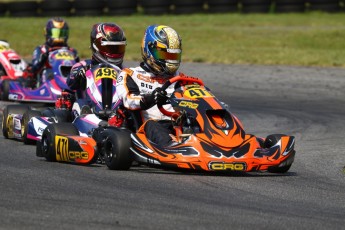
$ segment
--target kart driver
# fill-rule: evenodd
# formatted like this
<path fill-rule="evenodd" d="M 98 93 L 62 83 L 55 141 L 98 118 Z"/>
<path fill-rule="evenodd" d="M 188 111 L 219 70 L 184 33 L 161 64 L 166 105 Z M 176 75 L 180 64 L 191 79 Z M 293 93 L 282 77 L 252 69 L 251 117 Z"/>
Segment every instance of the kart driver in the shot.
<path fill-rule="evenodd" d="M 47 21 L 44 31 L 45 38 L 46 40 L 44 44 L 36 47 L 33 53 L 32 61 L 24 73 L 23 77 L 27 79 L 27 86 L 34 88 L 36 85 L 38 76 L 42 71 L 45 67 L 49 67 L 48 64 L 48 60 L 49 52 L 54 50 L 59 49 L 64 47 L 70 50 L 75 54 L 76 60 L 78 63 L 79 59 L 76 49 L 69 47 L 67 43 L 69 35 L 69 27 L 66 21 L 59 17 L 55 17 Z"/>
<path fill-rule="evenodd" d="M 170 118 L 162 114 L 159 110 L 156 104 L 164 104 L 167 100 L 166 92 L 161 90 L 162 85 L 171 78 L 180 74 L 177 70 L 180 66 L 182 50 L 181 39 L 177 32 L 170 27 L 162 25 L 149 25 L 146 30 L 142 42 L 141 50 L 143 60 L 138 67 L 125 69 L 121 73 L 117 81 L 117 92 L 119 96 L 123 101 L 124 107 L 131 110 L 139 110 L 140 114 L 145 126 L 145 131 L 148 138 L 155 143 L 166 146 L 170 145 L 174 143 L 171 135 L 173 132 L 173 126 Z M 168 95 L 172 94 L 176 84 L 174 83 L 166 89 Z M 164 105 L 165 110 L 173 111 L 171 105 Z"/>
<path fill-rule="evenodd" d="M 93 25 L 90 35 L 90 46 L 92 51 L 92 55 L 91 59 L 87 59 L 77 63 L 73 66 L 71 70 L 70 75 L 67 80 L 67 85 L 73 90 L 77 90 L 79 94 L 83 94 L 86 88 L 86 71 L 98 64 L 103 63 L 110 65 L 112 68 L 116 70 L 118 74 L 121 72 L 126 46 L 126 39 L 125 34 L 121 27 L 114 23 L 100 23 Z M 89 102 L 87 98 L 78 100 L 78 103 L 74 103 L 73 108 L 78 114 L 82 114 L 82 110 L 91 110 L 89 106 Z M 115 119 L 109 120 L 109 123 L 113 123 L 120 122 Z"/>

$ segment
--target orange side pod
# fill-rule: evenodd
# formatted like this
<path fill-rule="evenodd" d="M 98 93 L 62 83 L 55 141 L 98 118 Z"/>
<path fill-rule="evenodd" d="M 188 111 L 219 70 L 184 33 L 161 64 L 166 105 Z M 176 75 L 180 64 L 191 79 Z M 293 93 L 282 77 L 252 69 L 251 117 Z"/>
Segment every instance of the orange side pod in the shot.
<path fill-rule="evenodd" d="M 61 136 L 57 135 L 55 138 L 55 147 L 56 159 L 57 161 L 70 162 L 80 164 L 89 164 L 93 163 L 97 159 L 97 155 L 95 151 L 96 147 L 96 143 L 95 140 L 89 137 L 75 136 Z"/>

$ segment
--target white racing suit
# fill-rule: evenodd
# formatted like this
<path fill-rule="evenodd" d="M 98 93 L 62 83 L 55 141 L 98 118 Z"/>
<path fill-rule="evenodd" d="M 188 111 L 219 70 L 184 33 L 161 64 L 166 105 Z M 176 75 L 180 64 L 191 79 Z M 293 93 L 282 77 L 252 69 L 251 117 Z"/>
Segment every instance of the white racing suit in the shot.
<path fill-rule="evenodd" d="M 141 66 L 131 68 L 127 68 L 123 70 L 117 80 L 117 84 L 116 88 L 120 99 L 122 99 L 124 107 L 130 110 L 136 110 L 140 111 L 141 122 L 147 122 L 145 125 L 145 129 L 148 139 L 158 144 L 163 144 L 161 145 L 169 144 L 172 140 L 169 134 L 172 133 L 172 125 L 171 118 L 166 116 L 161 113 L 156 105 L 148 109 L 143 110 L 141 103 L 145 94 L 151 94 L 156 88 L 161 87 L 168 79 L 180 74 L 177 72 L 175 75 L 168 77 L 157 76 L 143 69 Z M 168 98 L 174 92 L 176 83 L 174 83 L 168 87 L 166 91 Z M 169 111 L 173 111 L 172 105 L 168 104 L 163 107 Z M 164 120 L 169 122 L 162 122 L 158 123 L 150 120 Z"/>

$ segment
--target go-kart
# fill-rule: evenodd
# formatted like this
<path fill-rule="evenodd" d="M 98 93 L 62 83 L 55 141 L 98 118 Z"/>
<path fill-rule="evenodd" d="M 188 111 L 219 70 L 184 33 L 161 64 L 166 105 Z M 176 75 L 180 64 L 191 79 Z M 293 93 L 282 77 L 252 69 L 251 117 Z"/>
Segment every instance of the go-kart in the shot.
<path fill-rule="evenodd" d="M 19 56 L 12 48 L 11 50 L 9 43 L 5 41 L 0 40 L 0 98 L 1 100 L 5 100 L 7 99 L 5 94 L 3 94 L 5 85 L 3 85 L 3 82 L 6 81 L 16 80 L 20 78 L 23 74 L 24 69 L 28 66 L 24 59 Z"/>
<path fill-rule="evenodd" d="M 241 123 L 237 117 L 227 110 L 226 106 L 211 93 L 200 79 L 182 75 L 172 78 L 161 89 L 166 90 L 172 83 L 177 82 L 181 86 L 169 97 L 169 102 L 177 112 L 166 111 L 162 105 L 157 105 L 163 114 L 171 117 L 175 132 L 175 144 L 170 146 L 163 146 L 158 143 L 154 143 L 147 138 L 145 131 L 146 122 L 136 130 L 132 129 L 139 122 L 134 122 L 126 128 L 102 127 L 95 129 L 92 136 L 84 137 L 78 136 L 71 131 L 72 125 L 64 127 L 48 126 L 43 133 L 41 145 L 37 145 L 37 155 L 45 156 L 47 160 L 71 162 L 86 164 L 94 163 L 93 157 L 98 156 L 102 157 L 109 169 L 126 170 L 130 168 L 133 160 L 149 166 L 202 171 L 241 171 L 245 172 L 256 171 L 267 171 L 275 173 L 284 173 L 289 170 L 294 160 L 295 152 L 294 148 L 295 137 L 281 134 L 274 134 L 261 138 L 250 134 L 246 134 Z"/>
<path fill-rule="evenodd" d="M 34 85 L 28 84 L 29 79 L 22 78 L 14 80 L 7 79 L 2 81 L 1 90 L 2 97 L 4 100 L 21 101 L 35 102 L 54 103 L 58 97 L 63 89 L 69 89 L 66 83 L 66 80 L 69 74 L 72 67 L 76 62 L 76 58 L 73 52 L 66 48 L 58 48 L 60 49 L 50 50 L 48 58 L 49 66 L 43 69 L 43 70 L 38 76 L 37 83 Z"/>
<path fill-rule="evenodd" d="M 55 107 L 49 108 L 42 110 L 25 105 L 7 105 L 3 112 L 3 127 L 2 125 L 3 135 L 7 138 L 22 140 L 26 144 L 32 144 L 41 139 L 44 129 L 50 124 L 56 124 L 57 130 L 64 125 L 62 123 L 73 123 L 75 134 L 85 136 L 90 135 L 93 129 L 97 128 L 100 123 L 108 123 L 104 121 L 110 117 L 117 118 L 115 112 L 121 101 L 115 96 L 116 88 L 116 71 L 110 67 L 101 64 L 94 67 L 86 72 L 87 85 L 86 94 L 86 99 L 78 99 L 76 102 L 73 91 L 63 90 L 61 96 L 55 101 Z"/>

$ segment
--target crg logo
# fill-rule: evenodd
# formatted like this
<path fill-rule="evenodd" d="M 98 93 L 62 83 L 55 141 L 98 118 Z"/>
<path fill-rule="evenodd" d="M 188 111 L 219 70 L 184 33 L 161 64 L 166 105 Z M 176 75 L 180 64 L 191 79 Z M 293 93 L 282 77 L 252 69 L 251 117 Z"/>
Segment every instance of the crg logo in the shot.
<path fill-rule="evenodd" d="M 217 171 L 222 171 L 226 170 L 233 171 L 245 171 L 246 169 L 246 163 L 238 162 L 231 163 L 219 162 L 210 162 L 209 165 L 209 169 Z"/>

